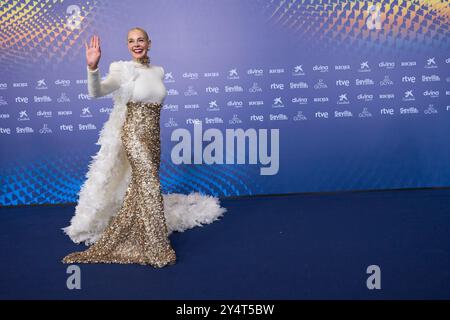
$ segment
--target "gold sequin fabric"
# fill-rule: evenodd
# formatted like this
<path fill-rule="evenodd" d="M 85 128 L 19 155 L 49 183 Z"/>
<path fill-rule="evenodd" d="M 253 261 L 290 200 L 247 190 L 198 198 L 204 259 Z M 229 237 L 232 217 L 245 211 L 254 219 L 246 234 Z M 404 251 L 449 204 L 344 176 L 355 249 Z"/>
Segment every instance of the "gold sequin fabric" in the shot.
<path fill-rule="evenodd" d="M 176 256 L 168 237 L 168 232 L 164 214 L 163 197 L 159 177 L 160 155 L 160 112 L 163 105 L 156 103 L 128 101 L 126 119 L 121 131 L 121 138 L 126 154 L 131 166 L 131 180 L 128 186 L 122 206 L 118 213 L 114 216 L 98 241 L 86 250 L 70 254 L 63 259 L 63 263 L 134 263 L 162 267 L 176 262 Z"/>

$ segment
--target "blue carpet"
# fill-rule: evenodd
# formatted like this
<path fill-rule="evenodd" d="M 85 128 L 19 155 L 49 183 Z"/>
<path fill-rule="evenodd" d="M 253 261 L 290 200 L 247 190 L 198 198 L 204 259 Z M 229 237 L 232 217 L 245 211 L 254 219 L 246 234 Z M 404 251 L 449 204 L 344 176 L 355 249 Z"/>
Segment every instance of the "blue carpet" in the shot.
<path fill-rule="evenodd" d="M 395 191 L 277 196 L 231 199 L 223 199 L 221 204 L 229 210 L 222 219 L 210 225 L 170 235 L 178 258 L 177 264 L 161 269 L 137 265 L 81 264 L 81 290 L 68 290 L 66 286 L 66 267 L 60 260 L 65 254 L 85 248 L 74 244 L 59 230 L 68 224 L 74 210 L 73 206 L 0 208 L 0 299 L 450 299 L 450 190 L 415 190 L 410 191 Z M 381 290 L 368 290 L 366 286 L 368 265 L 378 265 L 381 269 Z"/>

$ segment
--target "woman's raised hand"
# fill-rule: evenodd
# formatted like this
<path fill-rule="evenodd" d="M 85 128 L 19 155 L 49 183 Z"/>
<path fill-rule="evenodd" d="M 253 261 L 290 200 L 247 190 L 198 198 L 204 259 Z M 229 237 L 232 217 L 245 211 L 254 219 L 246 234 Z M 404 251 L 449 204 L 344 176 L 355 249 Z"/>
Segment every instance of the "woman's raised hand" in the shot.
<path fill-rule="evenodd" d="M 86 58 L 88 67 L 92 70 L 95 70 L 98 66 L 99 61 L 101 56 L 100 41 L 99 37 L 94 35 L 95 36 L 92 36 L 90 41 L 90 45 L 89 46 L 85 40 L 86 54 Z"/>

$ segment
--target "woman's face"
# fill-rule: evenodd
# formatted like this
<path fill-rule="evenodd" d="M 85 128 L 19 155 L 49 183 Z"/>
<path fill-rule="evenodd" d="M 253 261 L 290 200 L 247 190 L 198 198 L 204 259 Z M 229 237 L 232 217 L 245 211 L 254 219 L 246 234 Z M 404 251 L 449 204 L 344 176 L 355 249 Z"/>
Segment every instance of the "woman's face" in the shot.
<path fill-rule="evenodd" d="M 146 40 L 144 33 L 138 30 L 133 30 L 128 33 L 128 37 L 127 41 L 128 45 L 128 48 L 131 54 L 134 59 L 138 59 L 146 56 L 149 48 L 150 47 L 150 43 Z"/>

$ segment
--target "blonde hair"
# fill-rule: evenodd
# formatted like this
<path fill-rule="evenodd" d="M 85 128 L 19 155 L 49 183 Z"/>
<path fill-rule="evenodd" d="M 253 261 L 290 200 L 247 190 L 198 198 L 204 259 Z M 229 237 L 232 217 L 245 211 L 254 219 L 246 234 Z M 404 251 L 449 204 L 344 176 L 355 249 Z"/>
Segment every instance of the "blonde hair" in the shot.
<path fill-rule="evenodd" d="M 150 40 L 148 33 L 142 28 L 138 27 L 134 27 L 134 28 L 129 29 L 127 33 L 127 42 L 128 40 L 128 35 L 131 31 L 136 30 L 141 31 L 144 35 L 145 38 L 147 42 L 151 42 L 151 38 Z"/>

